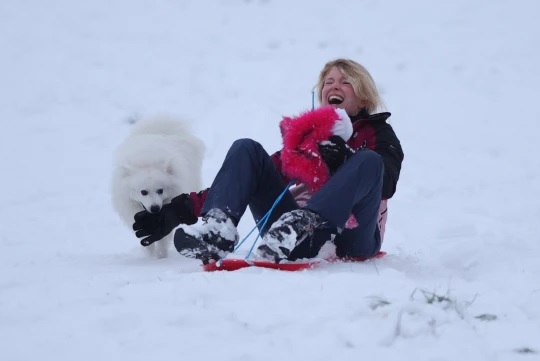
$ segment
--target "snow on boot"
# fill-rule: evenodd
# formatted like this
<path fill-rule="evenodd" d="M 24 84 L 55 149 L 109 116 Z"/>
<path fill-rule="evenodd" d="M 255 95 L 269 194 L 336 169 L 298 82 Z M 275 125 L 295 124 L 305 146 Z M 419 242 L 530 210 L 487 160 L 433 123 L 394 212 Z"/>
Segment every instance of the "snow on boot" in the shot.
<path fill-rule="evenodd" d="M 217 260 L 224 257 L 233 250 L 239 238 L 237 230 L 231 219 L 220 209 L 214 208 L 201 218 L 195 224 L 189 225 L 183 224 L 176 228 L 174 236 L 174 244 L 178 252 L 186 257 L 200 259 L 205 265 L 211 260 Z"/>
<path fill-rule="evenodd" d="M 316 228 L 323 224 L 323 219 L 317 214 L 308 210 L 298 209 L 283 214 L 271 227 L 263 237 L 262 243 L 257 249 L 256 254 L 260 257 L 273 260 L 278 264 L 280 260 L 287 259 L 293 249 L 299 244 L 308 238 L 313 236 Z"/>

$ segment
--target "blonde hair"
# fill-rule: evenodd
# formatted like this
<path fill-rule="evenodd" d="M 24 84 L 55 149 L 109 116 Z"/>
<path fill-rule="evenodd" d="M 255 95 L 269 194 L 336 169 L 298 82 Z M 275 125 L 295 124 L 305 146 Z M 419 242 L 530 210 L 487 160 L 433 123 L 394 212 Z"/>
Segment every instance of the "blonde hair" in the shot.
<path fill-rule="evenodd" d="M 355 61 L 348 59 L 336 59 L 327 62 L 321 71 L 315 89 L 317 89 L 317 94 L 319 103 L 322 103 L 322 89 L 327 75 L 333 67 L 336 67 L 347 79 L 351 84 L 356 95 L 360 99 L 366 102 L 366 108 L 369 114 L 374 113 L 385 108 L 375 83 L 372 77 L 365 67 Z"/>

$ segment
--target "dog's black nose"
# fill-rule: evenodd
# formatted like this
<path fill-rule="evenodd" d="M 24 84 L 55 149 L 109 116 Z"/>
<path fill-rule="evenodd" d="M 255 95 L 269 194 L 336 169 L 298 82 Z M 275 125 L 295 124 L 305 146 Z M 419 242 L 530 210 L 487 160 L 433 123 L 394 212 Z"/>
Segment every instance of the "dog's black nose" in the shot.
<path fill-rule="evenodd" d="M 160 211 L 160 207 L 157 205 L 152 205 L 150 208 L 150 213 L 153 213 L 154 214 L 159 212 Z"/>

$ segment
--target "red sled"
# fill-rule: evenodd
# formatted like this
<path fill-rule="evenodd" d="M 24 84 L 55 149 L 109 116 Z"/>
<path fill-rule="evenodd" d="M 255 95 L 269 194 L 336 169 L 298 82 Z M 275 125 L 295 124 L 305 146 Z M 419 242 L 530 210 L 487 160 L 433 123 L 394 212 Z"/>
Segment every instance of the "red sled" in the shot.
<path fill-rule="evenodd" d="M 294 262 L 276 263 L 269 261 L 238 259 L 226 259 L 204 265 L 203 266 L 204 271 L 208 272 L 219 271 L 233 271 L 249 267 L 257 267 L 266 268 L 284 271 L 297 271 L 315 268 L 323 264 L 334 263 L 362 262 L 367 260 L 381 258 L 386 255 L 386 252 L 380 251 L 374 256 L 369 258 L 338 258 L 326 260 L 314 259 L 301 262 Z"/>

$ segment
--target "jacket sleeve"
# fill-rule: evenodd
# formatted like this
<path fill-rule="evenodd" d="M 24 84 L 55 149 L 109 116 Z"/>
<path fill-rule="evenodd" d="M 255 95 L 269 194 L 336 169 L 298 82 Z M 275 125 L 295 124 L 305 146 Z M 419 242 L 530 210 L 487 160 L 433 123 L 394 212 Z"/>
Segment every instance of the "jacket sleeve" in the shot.
<path fill-rule="evenodd" d="M 283 181 L 287 184 L 291 181 L 291 179 L 285 175 L 284 175 L 282 170 L 283 168 L 281 158 L 281 151 L 278 151 L 271 155 L 271 157 L 272 161 L 277 170 L 282 177 Z"/>
<path fill-rule="evenodd" d="M 386 123 L 381 123 L 383 124 L 378 132 L 374 151 L 381 155 L 383 159 L 384 167 L 382 194 L 382 199 L 390 199 L 395 193 L 401 169 L 401 166 L 404 159 L 404 154 L 400 142 L 395 133 L 390 125 Z"/>
<path fill-rule="evenodd" d="M 195 217 L 200 217 L 201 213 L 202 207 L 206 199 L 208 192 L 210 188 L 207 188 L 203 190 L 198 192 L 192 192 L 188 195 L 192 203 L 193 207 L 193 213 Z"/>

